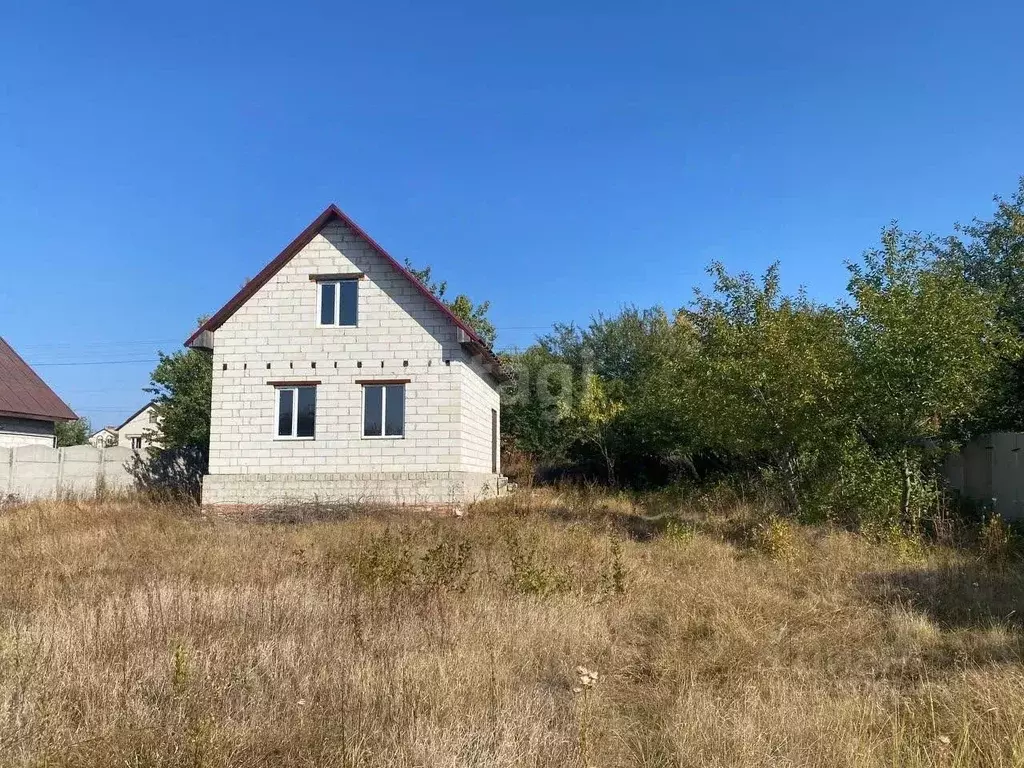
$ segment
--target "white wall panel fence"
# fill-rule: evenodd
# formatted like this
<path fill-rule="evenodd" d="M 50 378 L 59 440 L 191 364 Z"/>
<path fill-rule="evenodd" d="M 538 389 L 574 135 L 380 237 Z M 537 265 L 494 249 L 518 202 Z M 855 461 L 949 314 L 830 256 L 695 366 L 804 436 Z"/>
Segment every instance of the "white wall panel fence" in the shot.
<path fill-rule="evenodd" d="M 1021 456 L 1024 445 L 1024 433 L 1001 432 L 988 434 L 976 439 L 964 447 L 961 453 L 950 458 L 945 466 L 945 474 L 952 487 L 961 493 L 963 497 L 983 505 L 1007 520 L 1024 520 L 1024 461 Z"/>
<path fill-rule="evenodd" d="M 26 445 L 13 448 L 0 447 L 0 500 L 11 495 L 23 500 L 51 498 L 67 495 L 86 496 L 93 495 L 100 489 L 119 491 L 133 488 L 136 482 L 128 470 L 133 453 L 130 448 L 118 446 L 101 449 L 86 445 L 58 449 L 35 445 Z"/>

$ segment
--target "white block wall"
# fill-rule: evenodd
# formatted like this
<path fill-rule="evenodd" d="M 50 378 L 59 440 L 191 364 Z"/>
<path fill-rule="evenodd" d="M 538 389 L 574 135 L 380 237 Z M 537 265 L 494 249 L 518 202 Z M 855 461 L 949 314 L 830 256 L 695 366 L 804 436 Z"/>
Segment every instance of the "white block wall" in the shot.
<path fill-rule="evenodd" d="M 304 475 L 306 487 L 313 489 L 310 473 L 329 475 L 379 473 L 390 483 L 396 473 L 491 472 L 489 446 L 485 462 L 480 459 L 480 437 L 485 431 L 490 444 L 490 406 L 498 401 L 494 379 L 473 367 L 456 337 L 456 326 L 368 244 L 341 223 L 331 223 L 214 333 L 210 458 L 210 476 L 264 476 L 262 484 L 273 483 L 267 476 Z M 362 380 L 406 379 L 404 438 L 363 438 Z M 314 440 L 277 439 L 275 419 L 276 388 L 268 382 L 317 380 L 316 436 Z M 319 287 L 310 274 L 366 273 L 358 287 L 358 327 L 319 326 Z M 231 503 L 230 480 L 208 481 L 203 503 Z"/>
<path fill-rule="evenodd" d="M 488 473 L 492 471 L 492 451 L 494 464 L 500 474 L 500 452 L 497 445 L 492 443 L 492 410 L 499 415 L 499 436 L 500 434 L 500 402 L 498 390 L 490 383 L 479 363 L 471 362 L 460 367 L 461 379 L 460 419 L 461 433 L 460 454 L 462 467 L 467 470 Z"/>
<path fill-rule="evenodd" d="M 0 417 L 0 447 L 6 447 L 10 448 L 27 445 L 34 445 L 48 447 L 54 447 L 54 422 L 10 417 Z"/>

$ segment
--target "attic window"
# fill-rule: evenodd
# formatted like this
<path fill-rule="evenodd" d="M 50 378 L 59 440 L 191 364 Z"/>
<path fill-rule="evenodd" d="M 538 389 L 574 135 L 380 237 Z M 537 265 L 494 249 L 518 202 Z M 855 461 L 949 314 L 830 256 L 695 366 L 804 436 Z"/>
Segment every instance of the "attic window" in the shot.
<path fill-rule="evenodd" d="M 358 279 L 342 279 L 318 282 L 320 308 L 319 321 L 320 326 L 358 326 Z"/>

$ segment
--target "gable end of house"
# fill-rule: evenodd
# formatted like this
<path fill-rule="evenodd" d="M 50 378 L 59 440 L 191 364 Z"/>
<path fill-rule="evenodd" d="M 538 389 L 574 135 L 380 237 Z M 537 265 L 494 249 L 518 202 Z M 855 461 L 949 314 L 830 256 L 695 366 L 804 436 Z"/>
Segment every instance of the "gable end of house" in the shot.
<path fill-rule="evenodd" d="M 186 347 L 213 350 L 216 331 L 320 233 L 333 222 L 339 222 L 360 238 L 393 269 L 404 278 L 455 327 L 459 345 L 499 383 L 509 378 L 497 357 L 475 330 L 455 314 L 418 279 L 362 229 L 357 223 L 332 203 L 253 278 L 246 283 L 230 300 L 196 330 L 185 342 Z"/>

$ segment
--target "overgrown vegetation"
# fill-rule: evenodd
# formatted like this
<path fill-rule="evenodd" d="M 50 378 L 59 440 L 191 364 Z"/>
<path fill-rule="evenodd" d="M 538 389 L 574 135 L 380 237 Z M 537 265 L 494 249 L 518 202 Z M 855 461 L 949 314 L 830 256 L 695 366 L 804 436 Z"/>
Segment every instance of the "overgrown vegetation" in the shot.
<path fill-rule="evenodd" d="M 133 457 L 130 468 L 138 487 L 153 498 L 191 499 L 199 502 L 202 478 L 208 469 L 212 383 L 212 354 L 207 350 L 187 349 L 168 354 L 160 352 L 158 364 L 151 374 L 151 386 L 145 390 L 153 395 L 155 421 L 159 428 L 145 430 L 152 446 L 144 455 L 138 453 Z M 200 317 L 196 323 L 201 326 L 206 318 Z"/>
<path fill-rule="evenodd" d="M 171 354 L 160 353 L 160 360 L 151 375 L 151 386 L 145 390 L 154 396 L 154 412 L 160 428 L 149 435 L 155 444 L 161 449 L 195 449 L 208 450 L 210 431 L 210 416 L 212 381 L 212 356 L 207 350 L 189 349 Z"/>
<path fill-rule="evenodd" d="M 317 509 L 329 518 L 297 525 L 207 519 L 185 509 L 127 501 L 36 503 L 8 509 L 0 517 L 0 764 L 7 766 L 324 766 L 467 765 L 554 768 L 697 765 L 731 766 L 795 765 L 826 768 L 1014 766 L 1024 757 L 1024 587 L 1018 543 L 1001 522 L 990 521 L 978 537 L 964 529 L 958 548 L 895 537 L 869 538 L 834 527 L 795 525 L 758 498 L 741 499 L 729 488 L 644 499 L 585 489 L 528 491 L 481 505 L 463 519 L 415 520 L 394 512 Z"/>
<path fill-rule="evenodd" d="M 871 532 L 898 530 L 913 537 L 936 526 L 949 509 L 938 471 L 943 458 L 972 436 L 993 430 L 1024 430 L 1024 178 L 1015 196 L 998 202 L 992 220 L 977 219 L 944 239 L 905 232 L 894 224 L 883 231 L 880 245 L 849 265 L 848 297 L 832 305 L 814 301 L 801 290 L 791 296 L 782 290 L 778 263 L 760 277 L 729 274 L 720 263 L 709 268 L 714 288 L 678 310 L 625 308 L 615 317 L 596 317 L 588 327 L 558 326 L 528 349 L 503 354 L 504 364 L 515 376 L 502 393 L 503 468 L 521 482 L 567 477 L 618 487 L 654 489 L 681 482 L 694 486 L 766 487 L 784 502 L 784 514 L 806 521 L 829 520 Z M 163 447 L 204 457 L 209 438 L 210 355 L 192 350 L 163 356 L 152 377 Z M 412 269 L 414 275 L 491 344 L 497 336 L 485 302 L 475 303 L 462 293 L 449 301 L 446 283 L 433 280 L 430 268 Z"/>
<path fill-rule="evenodd" d="M 72 421 L 58 421 L 54 423 L 55 443 L 56 447 L 68 447 L 88 444 L 87 443 L 92 430 L 89 421 L 83 418 Z"/>
<path fill-rule="evenodd" d="M 958 228 L 955 236 L 939 240 L 887 226 L 880 245 L 849 266 L 848 300 L 829 305 L 782 291 L 777 263 L 759 279 L 748 274 L 730 275 L 720 263 L 710 266 L 713 288 L 676 312 L 628 307 L 615 317 L 598 317 L 586 328 L 560 326 L 526 350 L 504 356 L 516 379 L 505 393 L 502 414 L 507 467 L 524 481 L 566 474 L 631 488 L 656 488 L 680 481 L 695 486 L 726 482 L 738 488 L 761 483 L 783 501 L 786 514 L 807 521 L 830 520 L 869 530 L 899 529 L 915 536 L 948 511 L 937 472 L 943 458 L 973 435 L 995 429 L 1024 430 L 1024 365 L 1021 361 L 1024 304 L 1024 179 L 1012 200 L 999 200 L 995 218 Z"/>

